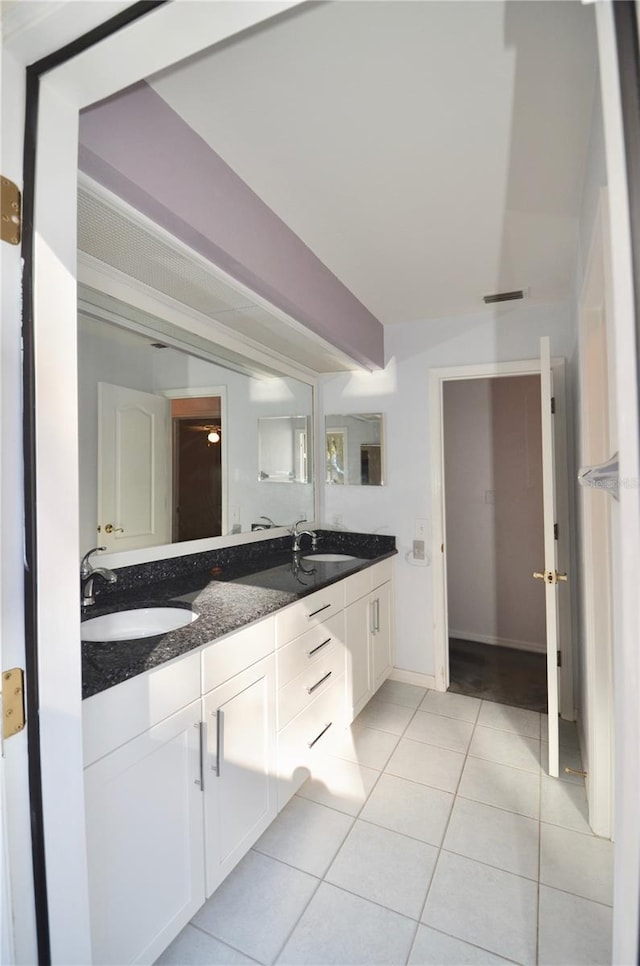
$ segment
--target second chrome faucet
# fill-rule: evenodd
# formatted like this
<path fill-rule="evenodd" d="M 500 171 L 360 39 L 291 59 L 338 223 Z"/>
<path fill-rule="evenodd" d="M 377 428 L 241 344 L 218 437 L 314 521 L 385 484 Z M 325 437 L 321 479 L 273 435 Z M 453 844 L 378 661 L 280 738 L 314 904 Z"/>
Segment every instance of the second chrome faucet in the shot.
<path fill-rule="evenodd" d="M 296 553 L 301 551 L 300 539 L 302 536 L 307 535 L 311 537 L 311 547 L 312 551 L 315 551 L 317 547 L 317 534 L 311 530 L 299 530 L 298 527 L 302 524 L 306 522 L 306 518 L 295 522 L 290 532 L 293 538 L 292 551 Z"/>
<path fill-rule="evenodd" d="M 94 568 L 91 563 L 89 558 L 95 553 L 101 551 L 105 551 L 107 547 L 95 547 L 86 553 L 82 559 L 80 566 L 81 600 L 81 606 L 85 607 L 93 605 L 95 601 L 93 584 L 96 577 L 102 578 L 108 583 L 114 584 L 117 580 L 117 575 L 112 571 L 106 568 Z"/>

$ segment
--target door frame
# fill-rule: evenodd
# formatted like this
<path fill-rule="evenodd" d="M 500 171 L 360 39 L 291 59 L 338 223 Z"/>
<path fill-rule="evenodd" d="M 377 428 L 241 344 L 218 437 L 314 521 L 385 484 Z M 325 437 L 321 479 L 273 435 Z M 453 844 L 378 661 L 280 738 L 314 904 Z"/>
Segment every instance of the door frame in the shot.
<path fill-rule="evenodd" d="M 76 228 L 79 110 L 198 52 L 295 7 L 300 0 L 262 0 L 257 4 L 158 2 L 151 0 L 121 8 L 116 16 L 32 64 L 27 68 L 23 214 L 23 280 L 25 520 L 25 617 L 28 715 L 31 719 L 29 758 L 32 771 L 39 771 L 32 786 L 32 824 L 39 962 L 87 963 L 91 961 L 83 776 L 80 624 L 78 589 L 78 519 L 70 509 L 78 504 L 77 381 L 60 379 L 60 373 L 76 371 L 77 249 Z M 64 494 L 66 512 L 61 519 L 59 495 Z"/>
<path fill-rule="evenodd" d="M 614 724 L 613 659 L 616 635 L 615 616 L 619 609 L 616 605 L 615 561 L 619 558 L 613 546 L 619 521 L 619 507 L 608 494 L 580 488 L 580 515 L 582 535 L 581 578 L 584 653 L 583 664 L 587 728 L 581 727 L 579 733 L 585 770 L 590 824 L 596 835 L 612 837 L 614 810 Z M 617 449 L 612 336 L 613 311 L 609 225 L 608 190 L 601 189 L 578 307 L 580 406 L 580 451 L 583 462 L 592 462 L 584 453 L 588 438 L 589 387 L 583 351 L 594 313 L 598 314 L 606 348 L 607 410 L 606 426 L 609 450 L 598 462 L 608 459 Z M 594 556 L 593 540 L 599 521 L 603 526 L 607 550 Z M 607 607 L 608 634 L 599 633 L 598 604 Z"/>
<path fill-rule="evenodd" d="M 159 391 L 159 394 L 164 396 L 170 400 L 182 398 L 219 397 L 220 401 L 220 421 L 222 428 L 220 444 L 221 448 L 221 493 L 222 507 L 221 526 L 222 536 L 227 535 L 229 523 L 228 496 L 228 461 L 227 390 L 226 386 L 187 387 Z M 175 517 L 175 495 L 174 491 L 175 481 L 175 453 L 172 453 L 172 470 L 170 484 L 171 498 L 170 498 L 172 525 Z M 175 445 L 172 432 L 172 450 Z"/>
<path fill-rule="evenodd" d="M 436 691 L 446 691 L 449 686 L 449 663 L 446 544 L 446 499 L 444 479 L 444 455 L 443 390 L 445 382 L 525 375 L 540 375 L 540 358 L 501 363 L 489 363 L 430 369 L 429 374 L 429 416 L 431 483 L 433 611 L 434 649 Z M 561 717 L 575 721 L 573 666 L 574 643 L 573 638 L 572 604 L 575 594 L 575 569 L 569 565 L 571 557 L 567 434 L 565 361 L 561 358 L 553 358 L 552 363 L 555 400 L 556 513 L 559 527 L 558 546 L 558 567 L 570 574 L 564 606 L 560 607 L 560 639 L 569 643 L 562 650 L 563 667 L 560 677 L 559 702 Z"/>

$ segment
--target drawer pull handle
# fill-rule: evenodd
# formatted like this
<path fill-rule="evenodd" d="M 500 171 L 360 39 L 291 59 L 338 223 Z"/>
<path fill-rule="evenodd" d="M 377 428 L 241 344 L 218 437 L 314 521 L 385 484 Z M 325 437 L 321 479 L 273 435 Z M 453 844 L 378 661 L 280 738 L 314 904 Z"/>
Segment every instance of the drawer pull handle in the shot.
<path fill-rule="evenodd" d="M 324 611 L 332 606 L 331 603 L 327 603 L 329 604 L 324 605 L 318 609 L 308 614 L 308 619 L 312 618 L 323 611 Z"/>
<path fill-rule="evenodd" d="M 326 646 L 331 642 L 332 638 L 328 638 L 318 645 L 307 652 L 309 658 L 320 650 Z"/>
<path fill-rule="evenodd" d="M 308 748 L 311 749 L 322 737 L 332 725 L 332 722 L 328 722 L 323 728 L 319 734 L 312 741 L 308 743 Z"/>
<path fill-rule="evenodd" d="M 312 686 L 306 688 L 307 693 L 310 695 L 323 683 L 331 676 L 333 672 L 329 671 L 322 677 Z"/>

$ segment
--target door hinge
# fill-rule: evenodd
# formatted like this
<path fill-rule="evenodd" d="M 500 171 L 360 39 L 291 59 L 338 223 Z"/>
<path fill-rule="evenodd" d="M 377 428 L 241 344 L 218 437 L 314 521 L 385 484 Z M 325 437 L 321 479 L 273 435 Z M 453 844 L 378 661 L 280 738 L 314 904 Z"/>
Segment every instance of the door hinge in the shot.
<path fill-rule="evenodd" d="M 2 731 L 3 739 L 7 739 L 24 729 L 25 725 L 24 694 L 24 671 L 19 668 L 13 668 L 2 672 L 2 704 L 3 726 Z"/>
<path fill-rule="evenodd" d="M 554 415 L 556 411 L 556 402 L 555 397 L 551 397 L 551 414 Z"/>
<path fill-rule="evenodd" d="M 21 238 L 21 194 L 17 185 L 5 177 L 1 177 L 1 222 L 0 239 L 14 245 L 19 245 Z"/>
<path fill-rule="evenodd" d="M 557 665 L 560 669 L 562 666 L 562 655 L 560 650 L 558 650 L 557 653 Z"/>
<path fill-rule="evenodd" d="M 554 539 L 557 541 L 559 538 L 559 528 L 557 523 L 554 523 Z"/>

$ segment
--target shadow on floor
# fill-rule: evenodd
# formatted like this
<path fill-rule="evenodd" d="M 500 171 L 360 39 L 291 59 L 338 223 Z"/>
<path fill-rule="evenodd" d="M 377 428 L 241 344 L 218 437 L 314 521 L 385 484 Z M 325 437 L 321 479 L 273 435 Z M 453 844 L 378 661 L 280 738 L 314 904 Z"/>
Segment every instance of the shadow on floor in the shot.
<path fill-rule="evenodd" d="M 457 639 L 449 639 L 450 668 L 450 691 L 543 713 L 547 713 L 546 655 Z"/>

